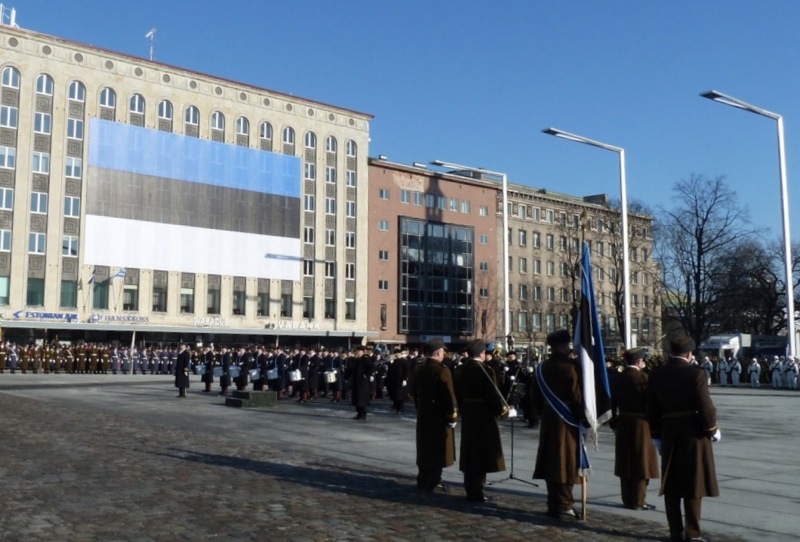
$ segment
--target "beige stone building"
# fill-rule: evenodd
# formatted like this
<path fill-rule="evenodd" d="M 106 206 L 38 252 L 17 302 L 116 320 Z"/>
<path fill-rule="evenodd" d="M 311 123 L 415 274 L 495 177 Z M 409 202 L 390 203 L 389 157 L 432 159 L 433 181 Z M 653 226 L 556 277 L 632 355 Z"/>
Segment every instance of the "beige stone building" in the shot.
<path fill-rule="evenodd" d="M 151 341 L 187 339 L 303 343 L 359 343 L 367 334 L 367 195 L 370 115 L 348 109 L 8 26 L 0 26 L 0 104 L 0 324 L 8 333 L 35 340 L 57 332 L 61 339 L 126 340 L 134 331 Z"/>
<path fill-rule="evenodd" d="M 588 242 L 600 322 L 607 353 L 615 356 L 623 347 L 624 341 L 616 304 L 622 307 L 621 216 L 619 210 L 611 207 L 604 195 L 581 198 L 525 186 L 511 184 L 508 191 L 509 231 L 509 327 L 515 348 L 540 356 L 545 352 L 546 334 L 560 328 L 572 329 L 572 320 L 580 294 L 580 248 L 583 240 Z M 631 332 L 637 346 L 657 347 L 661 337 L 659 297 L 656 293 L 658 268 L 652 259 L 652 218 L 629 212 L 631 292 Z M 502 321 L 504 307 L 500 303 L 498 320 Z M 498 200 L 498 208 L 502 208 L 502 200 Z"/>

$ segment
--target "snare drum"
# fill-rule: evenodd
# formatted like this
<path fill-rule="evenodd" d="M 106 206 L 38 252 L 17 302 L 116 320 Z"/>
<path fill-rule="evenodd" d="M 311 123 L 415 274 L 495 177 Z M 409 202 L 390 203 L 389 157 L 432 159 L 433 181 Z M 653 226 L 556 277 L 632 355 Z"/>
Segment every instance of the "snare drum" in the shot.
<path fill-rule="evenodd" d="M 303 380 L 302 379 L 302 375 L 300 370 L 293 370 L 289 372 L 289 379 L 291 382 L 295 382 Z"/>
<path fill-rule="evenodd" d="M 327 371 L 326 370 L 325 375 L 326 382 L 330 384 L 335 383 L 337 379 L 337 375 L 335 371 Z"/>

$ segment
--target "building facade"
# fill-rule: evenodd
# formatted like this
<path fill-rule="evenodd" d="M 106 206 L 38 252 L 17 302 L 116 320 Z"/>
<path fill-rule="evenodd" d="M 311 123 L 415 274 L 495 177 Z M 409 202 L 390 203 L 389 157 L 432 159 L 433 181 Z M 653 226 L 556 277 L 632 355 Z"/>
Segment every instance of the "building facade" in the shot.
<path fill-rule="evenodd" d="M 580 273 L 581 245 L 584 240 L 589 248 L 601 329 L 607 353 L 612 356 L 617 355 L 624 344 L 621 309 L 623 303 L 621 213 L 602 195 L 581 198 L 521 185 L 510 185 L 508 193 L 509 237 L 509 325 L 511 341 L 518 350 L 526 350 L 533 357 L 544 356 L 546 334 L 560 328 L 571 329 L 580 298 L 581 280 Z M 652 217 L 629 212 L 630 287 L 631 291 L 631 331 L 637 346 L 660 347 L 660 299 L 657 293 L 658 267 L 652 259 Z M 498 208 L 502 210 L 502 201 L 498 201 Z"/>
<path fill-rule="evenodd" d="M 441 337 L 448 343 L 460 344 L 476 337 L 492 342 L 498 333 L 497 306 L 502 295 L 498 296 L 498 258 L 496 204 L 500 185 L 495 181 L 472 178 L 456 174 L 430 171 L 424 164 L 403 165 L 380 158 L 370 160 L 368 320 L 369 330 L 378 336 L 371 340 L 387 343 L 423 343 L 432 337 Z"/>
<path fill-rule="evenodd" d="M 370 115 L 9 26 L 0 26 L 0 107 L 0 326 L 29 340 L 46 338 L 45 329 L 71 340 L 126 340 L 135 332 L 151 340 L 264 340 L 286 344 L 359 342 L 368 335 L 368 164 Z"/>

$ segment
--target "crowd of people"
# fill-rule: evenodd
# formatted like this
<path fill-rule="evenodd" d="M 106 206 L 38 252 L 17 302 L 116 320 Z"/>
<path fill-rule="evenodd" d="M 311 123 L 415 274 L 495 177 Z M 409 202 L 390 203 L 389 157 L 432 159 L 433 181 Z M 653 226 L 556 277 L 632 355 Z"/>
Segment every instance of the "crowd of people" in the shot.
<path fill-rule="evenodd" d="M 708 384 L 715 383 L 722 387 L 738 387 L 742 385 L 747 385 L 752 388 L 760 388 L 762 384 L 769 385 L 774 389 L 783 389 L 798 390 L 798 374 L 800 370 L 800 357 L 778 355 L 747 358 L 740 360 L 730 354 L 718 359 L 712 359 L 705 355 L 698 364 L 705 370 Z"/>

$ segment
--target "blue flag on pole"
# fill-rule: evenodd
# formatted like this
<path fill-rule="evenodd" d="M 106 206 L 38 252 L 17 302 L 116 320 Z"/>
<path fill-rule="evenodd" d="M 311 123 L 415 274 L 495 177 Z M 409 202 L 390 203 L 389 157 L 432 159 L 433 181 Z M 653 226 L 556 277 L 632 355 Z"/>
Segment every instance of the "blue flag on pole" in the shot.
<path fill-rule="evenodd" d="M 119 278 L 125 278 L 126 274 L 126 268 L 121 268 L 112 278 L 112 280 Z"/>
<path fill-rule="evenodd" d="M 590 426 L 586 436 L 596 444 L 596 435 L 599 425 L 611 418 L 611 400 L 604 351 L 594 290 L 588 244 L 584 242 L 582 246 L 581 287 L 581 296 L 578 314 L 576 318 L 573 347 L 581 368 L 585 419 Z"/>

